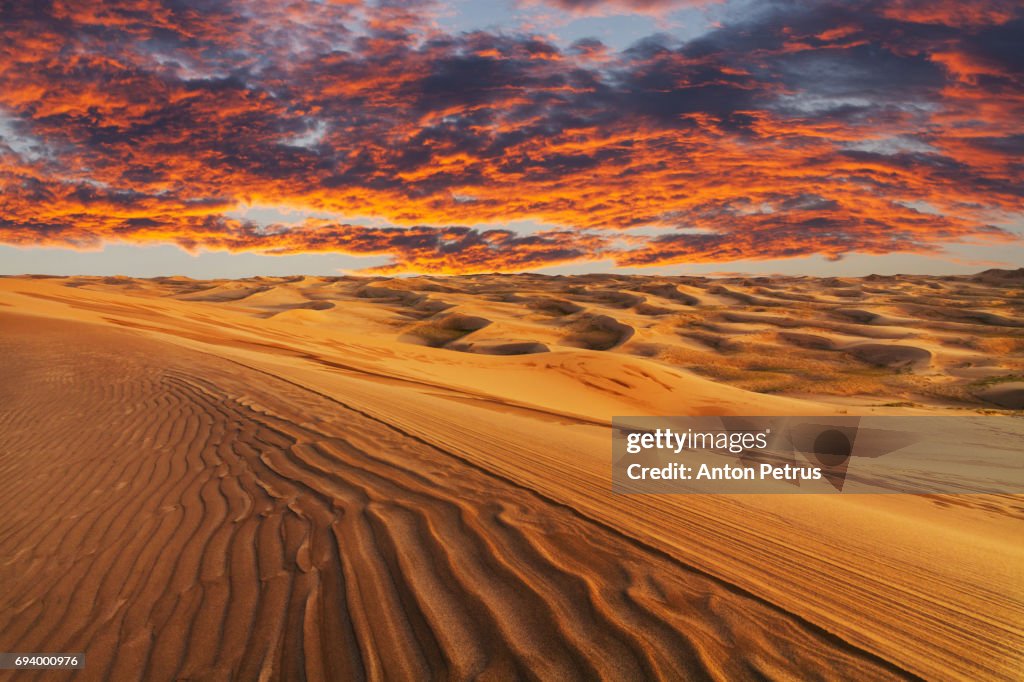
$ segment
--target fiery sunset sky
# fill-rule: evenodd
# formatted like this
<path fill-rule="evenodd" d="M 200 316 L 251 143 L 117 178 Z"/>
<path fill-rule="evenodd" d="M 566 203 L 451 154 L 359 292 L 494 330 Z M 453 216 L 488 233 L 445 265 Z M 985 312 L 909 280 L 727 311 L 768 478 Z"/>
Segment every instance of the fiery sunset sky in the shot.
<path fill-rule="evenodd" d="M 298 1 L 128 0 L 105 2 L 0 0 L 0 273 L 67 268 L 164 272 L 160 258 L 207 258 L 213 273 L 236 274 L 238 263 L 275 261 L 291 268 L 386 273 L 619 270 L 652 273 L 734 268 L 736 263 L 759 263 L 775 271 L 800 272 L 803 265 L 919 258 L 936 272 L 1024 263 L 1024 2 L 997 0 L 852 0 L 832 3 L 789 0 L 470 0 Z"/>

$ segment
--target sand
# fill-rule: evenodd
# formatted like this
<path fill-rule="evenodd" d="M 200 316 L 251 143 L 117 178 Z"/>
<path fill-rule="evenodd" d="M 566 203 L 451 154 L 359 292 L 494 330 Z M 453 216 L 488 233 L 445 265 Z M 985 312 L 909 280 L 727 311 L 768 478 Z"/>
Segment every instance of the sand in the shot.
<path fill-rule="evenodd" d="M 0 278 L 0 475 L 7 484 L 0 502 L 0 651 L 85 651 L 84 679 L 199 679 L 652 678 L 1013 679 L 1021 669 L 1024 646 L 1024 503 L 1015 496 L 623 496 L 610 493 L 610 418 L 628 414 L 1012 414 L 1024 370 L 1021 287 L 1013 272 L 930 278 L 700 280 L 695 278 L 491 276 L 378 280 L 310 277 L 203 282 L 180 278 Z"/>

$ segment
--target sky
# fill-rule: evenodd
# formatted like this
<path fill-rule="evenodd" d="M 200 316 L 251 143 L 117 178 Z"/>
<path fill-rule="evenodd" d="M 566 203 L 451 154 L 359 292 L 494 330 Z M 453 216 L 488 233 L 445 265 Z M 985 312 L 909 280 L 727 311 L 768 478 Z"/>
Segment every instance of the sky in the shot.
<path fill-rule="evenodd" d="M 1004 0 L 350 0 L 111 0 L 0 0 L 0 273 L 171 275 L 238 277 L 260 274 L 454 274 L 488 272 L 687 274 L 789 274 L 948 273 L 1024 265 L 1024 3 Z"/>

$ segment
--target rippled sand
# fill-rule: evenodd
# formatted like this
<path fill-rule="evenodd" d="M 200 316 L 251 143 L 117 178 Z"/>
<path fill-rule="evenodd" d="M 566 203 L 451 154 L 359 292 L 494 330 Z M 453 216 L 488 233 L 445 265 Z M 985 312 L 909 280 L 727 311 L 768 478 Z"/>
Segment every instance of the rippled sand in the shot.
<path fill-rule="evenodd" d="M 203 282 L 180 278 L 0 278 L 0 609 L 0 651 L 85 651 L 84 679 L 239 679 L 610 678 L 1013 678 L 1021 669 L 1024 644 L 1024 505 L 1019 497 L 621 496 L 610 493 L 610 417 L 623 414 L 1015 413 L 1024 379 L 1024 301 L 1021 271 L 958 278 L 772 279 L 492 276 L 411 279 L 299 278 Z"/>

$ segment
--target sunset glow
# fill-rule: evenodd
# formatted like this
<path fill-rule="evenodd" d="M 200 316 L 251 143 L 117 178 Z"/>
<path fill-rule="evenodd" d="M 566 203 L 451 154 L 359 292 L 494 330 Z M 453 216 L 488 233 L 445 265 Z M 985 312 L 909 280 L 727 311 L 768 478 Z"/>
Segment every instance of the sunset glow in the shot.
<path fill-rule="evenodd" d="M 624 267 L 894 253 L 939 254 L 956 244 L 1019 244 L 1024 206 L 1024 10 L 1018 2 L 886 0 L 831 3 L 550 0 L 546 2 L 196 2 L 54 0 L 40 3 L 4 2 L 0 16 L 0 244 L 96 250 L 103 245 L 171 243 L 190 251 L 221 250 L 283 254 L 326 253 L 387 257 L 375 273 L 458 273 L 526 270 L 607 260 Z M 577 38 L 579 23 L 611 30 L 631 17 L 652 31 L 620 45 L 605 37 Z M 266 223 L 239 215 L 254 205 L 310 215 L 297 223 Z M 514 21 L 496 27 L 499 4 Z"/>

